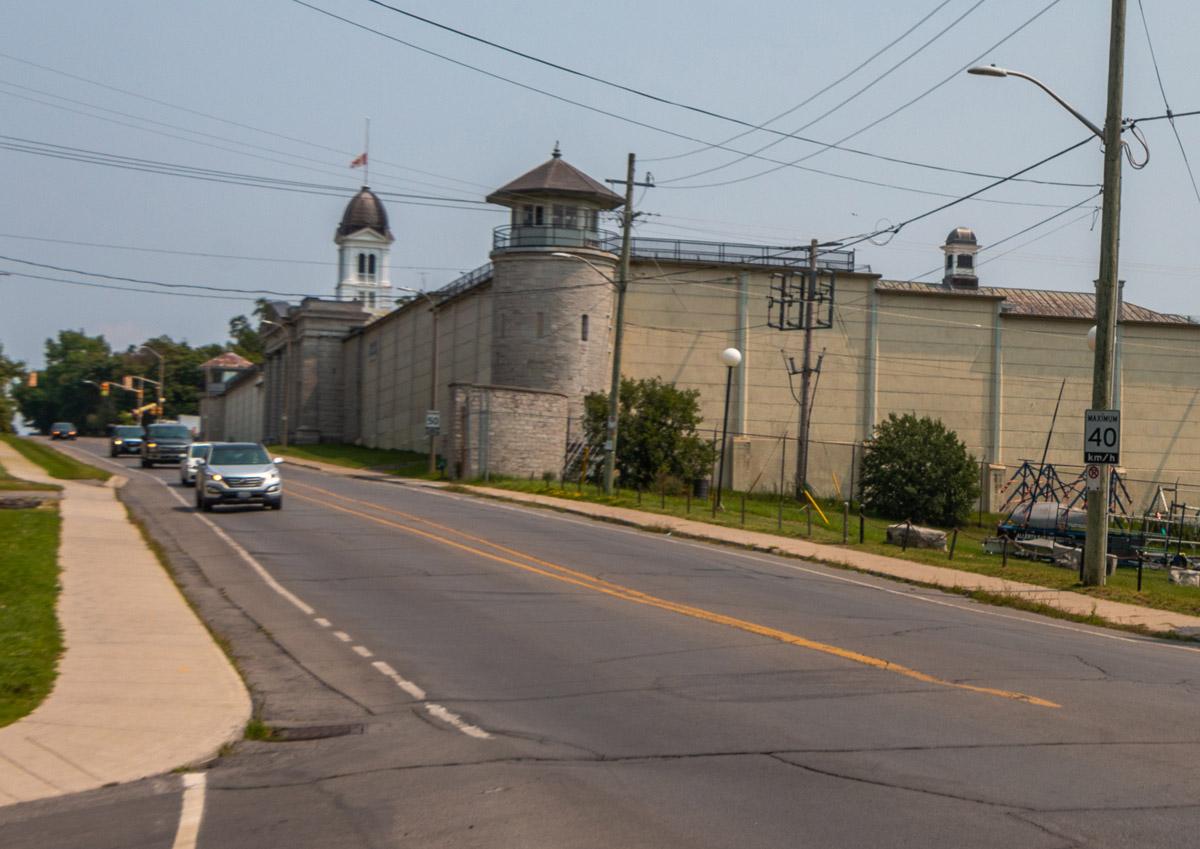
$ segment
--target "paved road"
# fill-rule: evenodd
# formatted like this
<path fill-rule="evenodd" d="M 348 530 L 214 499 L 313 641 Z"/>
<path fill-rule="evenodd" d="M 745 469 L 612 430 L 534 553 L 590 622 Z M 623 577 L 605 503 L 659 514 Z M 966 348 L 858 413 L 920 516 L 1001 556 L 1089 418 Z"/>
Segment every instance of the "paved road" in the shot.
<path fill-rule="evenodd" d="M 209 769 L 199 846 L 680 846 L 1156 846 L 1191 843 L 1200 819 L 1195 797 L 1199 739 L 1189 720 L 1200 680 L 1198 648 L 1058 622 L 845 572 L 415 486 L 335 477 L 284 466 L 287 500 L 283 511 L 229 510 L 199 517 L 169 470 L 142 471 L 131 466 L 127 498 L 175 560 L 183 582 L 241 659 L 268 724 L 354 733 L 306 742 L 247 742 Z M 179 781 L 166 779 L 30 806 L 0 836 L 4 846 L 167 846 L 179 803 Z M 63 840 L 32 842 L 48 828 Z"/>

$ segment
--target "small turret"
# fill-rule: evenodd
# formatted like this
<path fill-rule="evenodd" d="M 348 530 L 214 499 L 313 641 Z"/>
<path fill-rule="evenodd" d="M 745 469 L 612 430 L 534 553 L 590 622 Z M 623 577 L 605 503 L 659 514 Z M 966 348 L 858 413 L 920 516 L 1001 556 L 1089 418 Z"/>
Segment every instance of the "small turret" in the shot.
<path fill-rule="evenodd" d="M 942 283 L 948 287 L 978 289 L 979 280 L 975 270 L 975 256 L 979 249 L 975 234 L 969 229 L 960 227 L 950 232 L 942 249 L 945 254 L 945 271 Z"/>

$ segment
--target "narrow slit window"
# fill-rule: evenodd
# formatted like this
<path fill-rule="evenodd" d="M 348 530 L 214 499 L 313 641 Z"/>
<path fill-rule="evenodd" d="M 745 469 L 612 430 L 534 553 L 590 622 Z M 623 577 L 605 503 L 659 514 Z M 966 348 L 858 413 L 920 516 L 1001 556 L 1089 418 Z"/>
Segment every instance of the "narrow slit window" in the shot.
<path fill-rule="evenodd" d="M 581 341 L 588 342 L 589 328 L 589 318 L 587 314 L 583 314 L 581 321 Z"/>

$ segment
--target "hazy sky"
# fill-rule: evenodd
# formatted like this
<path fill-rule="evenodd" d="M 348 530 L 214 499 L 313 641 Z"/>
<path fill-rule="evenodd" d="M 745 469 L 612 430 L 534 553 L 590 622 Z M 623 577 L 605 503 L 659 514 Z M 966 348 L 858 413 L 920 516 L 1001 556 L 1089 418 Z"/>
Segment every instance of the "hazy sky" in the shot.
<path fill-rule="evenodd" d="M 0 294 L 0 341 L 7 356 L 41 366 L 45 340 L 68 328 L 103 335 L 116 350 L 163 333 L 195 345 L 226 341 L 229 318 L 252 312 L 255 298 L 333 297 L 335 282 L 333 231 L 364 173 L 347 167 L 364 146 L 364 117 L 370 122 L 370 185 L 383 196 L 393 232 L 392 281 L 401 286 L 431 290 L 486 262 L 493 228 L 506 223 L 505 210 L 481 203 L 487 193 L 547 159 L 557 141 L 566 160 L 597 179 L 623 177 L 627 152 L 637 153 L 639 181 L 650 171 L 657 187 L 638 192 L 639 235 L 778 245 L 849 239 L 915 218 L 1085 140 L 1090 132 L 1028 81 L 967 76 L 966 66 L 990 62 L 1036 75 L 1098 125 L 1104 122 L 1110 9 L 1103 0 L 850 0 L 840 3 L 782 0 L 570 3 L 397 0 L 390 7 L 368 0 L 41 0 L 6 4 L 0 46 Z M 1144 170 L 1124 169 L 1121 267 L 1127 300 L 1165 312 L 1200 314 L 1196 249 L 1200 204 L 1184 153 L 1200 178 L 1200 116 L 1143 120 L 1200 109 L 1194 42 L 1200 23 L 1196 0 L 1129 0 L 1124 116 L 1138 119 L 1152 157 Z M 983 285 L 1089 291 L 1098 268 L 1101 143 L 1090 141 L 1014 181 L 855 246 L 857 262 L 890 279 L 940 280 L 941 244 L 953 227 L 971 227 L 984 247 L 979 272 Z M 398 9 L 570 70 L 559 70 L 414 19 Z"/>

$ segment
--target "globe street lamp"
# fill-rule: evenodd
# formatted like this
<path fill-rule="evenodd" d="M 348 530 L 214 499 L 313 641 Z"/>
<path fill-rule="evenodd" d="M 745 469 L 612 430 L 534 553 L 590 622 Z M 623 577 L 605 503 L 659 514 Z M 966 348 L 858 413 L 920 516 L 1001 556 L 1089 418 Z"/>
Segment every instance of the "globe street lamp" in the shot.
<path fill-rule="evenodd" d="M 1096 343 L 1094 352 L 1092 406 L 1096 410 L 1109 410 L 1112 402 L 1112 384 L 1118 297 L 1118 245 L 1120 217 L 1122 102 L 1125 0 L 1113 0 L 1112 5 L 1106 123 L 1102 131 L 1042 83 L 1029 75 L 991 66 L 971 68 L 968 73 L 990 76 L 1016 76 L 1032 82 L 1048 94 L 1102 140 L 1104 151 L 1101 249 L 1096 294 Z M 1101 463 L 1100 488 L 1088 492 L 1083 575 L 1083 584 L 1100 587 L 1106 581 L 1109 486 L 1109 465 Z"/>
<path fill-rule="evenodd" d="M 713 511 L 721 506 L 727 432 L 729 404 L 733 371 L 742 362 L 742 354 L 738 349 L 730 347 L 724 350 L 720 355 L 720 360 L 727 368 L 727 380 L 723 419 L 721 450 L 718 477 L 716 482 L 717 488 L 717 493 Z"/>

